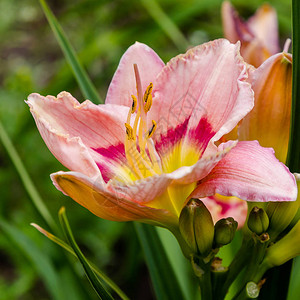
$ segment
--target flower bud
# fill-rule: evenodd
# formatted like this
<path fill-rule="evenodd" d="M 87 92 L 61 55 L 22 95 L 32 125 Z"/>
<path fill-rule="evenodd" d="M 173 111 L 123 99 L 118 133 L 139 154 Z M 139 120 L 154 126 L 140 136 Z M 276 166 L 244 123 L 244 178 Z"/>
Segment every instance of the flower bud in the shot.
<path fill-rule="evenodd" d="M 299 194 L 300 186 L 300 174 L 296 173 L 294 173 L 295 178 L 297 183 L 298 190 L 298 194 L 296 202 L 298 202 L 298 208 L 296 213 L 294 217 L 290 223 L 288 227 L 288 229 L 290 229 L 295 226 L 295 224 L 299 221 L 300 217 L 300 192 Z"/>
<path fill-rule="evenodd" d="M 248 221 L 247 225 L 250 230 L 258 235 L 262 235 L 261 234 L 266 232 L 269 226 L 269 220 L 268 216 L 264 210 L 265 209 L 263 209 L 256 206 L 254 207 L 253 207 L 249 215 Z"/>
<path fill-rule="evenodd" d="M 269 268 L 271 267 L 278 266 L 283 264 L 289 260 L 299 255 L 300 255 L 300 221 L 298 221 L 296 225 L 292 228 L 290 232 L 285 235 L 284 237 L 274 244 L 267 249 L 265 257 L 264 262 Z"/>
<path fill-rule="evenodd" d="M 269 217 L 270 223 L 268 232 L 272 240 L 275 240 L 277 236 L 281 233 L 287 228 L 294 218 L 299 208 L 300 201 L 299 196 L 296 201 L 286 202 L 269 202 L 266 211 Z"/>
<path fill-rule="evenodd" d="M 179 218 L 179 228 L 182 236 L 190 248 L 192 253 L 190 254 L 196 254 L 204 256 L 207 256 L 211 250 L 214 236 L 214 226 L 212 218 L 210 213 L 206 207 L 203 202 L 198 199 L 190 199 L 186 206 L 183 208 Z"/>
<path fill-rule="evenodd" d="M 214 240 L 215 247 L 219 248 L 220 247 L 228 244 L 233 240 L 238 224 L 232 217 L 227 217 L 229 218 L 224 218 L 219 220 L 215 225 L 215 229 Z"/>
<path fill-rule="evenodd" d="M 292 82 L 292 57 L 289 53 L 284 52 L 273 55 L 268 59 L 258 68 L 251 73 L 249 80 L 253 88 L 255 99 L 255 104 L 253 109 L 243 120 L 239 128 L 239 140 L 258 140 L 261 146 L 266 147 L 272 147 L 275 151 L 275 155 L 281 162 L 285 163 L 288 149 L 290 125 L 291 104 Z"/>

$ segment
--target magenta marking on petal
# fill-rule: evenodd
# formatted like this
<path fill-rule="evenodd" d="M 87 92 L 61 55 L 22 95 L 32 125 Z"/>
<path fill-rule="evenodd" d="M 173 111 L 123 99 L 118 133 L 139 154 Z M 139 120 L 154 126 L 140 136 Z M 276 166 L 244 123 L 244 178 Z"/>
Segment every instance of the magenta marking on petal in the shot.
<path fill-rule="evenodd" d="M 182 139 L 185 135 L 187 131 L 188 124 L 190 117 L 180 124 L 175 128 L 169 129 L 166 134 L 162 134 L 160 139 L 159 141 L 155 143 L 155 147 L 158 153 L 160 153 L 164 151 L 164 149 L 168 149 L 173 146 Z M 161 126 L 160 122 L 159 124 L 158 122 L 158 127 Z"/>
<path fill-rule="evenodd" d="M 199 150 L 204 152 L 209 142 L 215 134 L 215 133 L 212 129 L 211 125 L 206 118 L 202 118 L 199 122 L 196 128 L 189 130 L 188 135 L 189 139 L 192 143 L 197 145 Z"/>
<path fill-rule="evenodd" d="M 121 164 L 125 162 L 126 161 L 125 148 L 123 143 L 120 143 L 116 145 L 110 145 L 109 147 L 105 148 L 104 147 L 100 148 L 92 148 L 92 149 L 103 157 L 104 161 L 105 162 L 97 162 L 96 160 L 96 163 L 102 175 L 104 181 L 107 182 L 111 179 L 114 175 L 111 171 L 109 164 L 113 164 L 117 161 L 117 164 Z"/>
<path fill-rule="evenodd" d="M 198 148 L 199 152 L 203 153 L 212 137 L 216 134 L 212 129 L 211 125 L 205 117 L 201 119 L 198 124 L 195 128 L 188 129 L 191 116 L 186 118 L 184 122 L 179 125 L 175 128 L 169 129 L 166 134 L 162 134 L 160 139 L 155 145 L 157 152 L 161 154 L 166 150 L 173 146 L 187 135 L 190 142 Z"/>
<path fill-rule="evenodd" d="M 229 209 L 236 205 L 236 204 L 233 205 L 229 203 L 222 201 L 217 200 L 217 197 L 211 196 L 207 198 L 209 198 L 210 199 L 215 202 L 217 202 L 215 203 L 221 207 L 221 214 L 225 214 Z"/>
<path fill-rule="evenodd" d="M 125 153 L 125 148 L 123 143 L 120 143 L 116 145 L 110 145 L 109 147 L 105 148 L 106 147 L 98 148 L 91 148 L 95 151 L 104 157 L 109 159 L 112 160 L 122 160 L 126 158 Z"/>
<path fill-rule="evenodd" d="M 113 175 L 110 170 L 110 168 L 103 164 L 95 162 L 98 167 L 101 173 L 103 180 L 107 183 L 113 176 Z"/>

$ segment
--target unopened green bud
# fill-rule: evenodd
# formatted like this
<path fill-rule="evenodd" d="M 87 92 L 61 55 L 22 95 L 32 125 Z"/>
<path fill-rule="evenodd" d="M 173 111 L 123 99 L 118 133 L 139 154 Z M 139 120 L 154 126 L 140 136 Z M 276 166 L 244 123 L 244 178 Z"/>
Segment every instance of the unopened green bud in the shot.
<path fill-rule="evenodd" d="M 238 224 L 232 217 L 227 217 L 229 218 L 224 218 L 219 220 L 215 225 L 215 229 L 214 240 L 215 247 L 219 248 L 220 247 L 228 244 L 233 240 Z"/>
<path fill-rule="evenodd" d="M 264 263 L 270 268 L 276 266 L 282 265 L 289 260 L 299 255 L 300 255 L 300 221 L 298 221 L 296 225 L 281 239 L 268 248 L 264 259 Z"/>
<path fill-rule="evenodd" d="M 190 254 L 196 254 L 204 256 L 207 256 L 211 250 L 214 236 L 214 226 L 212 218 L 210 213 L 206 207 L 201 200 L 197 199 L 190 199 L 186 206 L 183 209 L 180 215 L 179 220 L 179 228 L 182 236 L 190 248 L 192 253 Z"/>
<path fill-rule="evenodd" d="M 266 211 L 269 217 L 270 223 L 268 232 L 272 240 L 275 240 L 277 236 L 281 233 L 287 228 L 294 218 L 299 208 L 299 204 L 300 202 L 297 198 L 297 201 L 285 202 L 269 202 Z"/>
<path fill-rule="evenodd" d="M 287 228 L 287 230 L 289 230 L 294 227 L 297 222 L 299 221 L 300 217 L 300 193 L 298 192 L 298 196 L 296 201 L 293 202 L 289 202 L 280 203 L 281 207 L 283 203 L 289 208 L 287 214 L 284 218 L 281 216 L 278 216 L 274 213 L 277 207 L 277 205 L 273 205 L 276 203 L 269 203 L 269 206 L 267 212 L 267 213 L 271 215 L 269 216 L 271 225 L 270 224 L 271 231 L 275 230 L 275 233 L 271 232 L 273 239 L 284 230 Z M 298 188 L 298 191 L 300 190 L 300 174 L 295 173 L 294 176 L 295 176 Z M 284 229 L 279 228 L 277 229 L 278 223 L 276 227 L 275 221 L 276 222 L 277 222 L 279 217 L 281 218 L 280 220 L 281 226 L 279 227 L 284 227 Z M 276 236 L 276 231 L 280 231 L 281 230 L 281 232 L 279 232 Z M 286 225 L 285 227 L 286 223 L 290 223 L 287 226 Z M 285 219 L 286 216 L 287 219 Z M 283 209 L 282 207 L 281 210 Z"/>
<path fill-rule="evenodd" d="M 196 206 L 197 206 L 196 203 L 192 202 L 192 198 L 188 203 L 182 210 L 179 219 L 179 226 L 180 232 L 185 241 L 189 247 L 191 251 L 191 254 L 196 254 L 198 251 L 195 237 L 194 222 L 194 218 Z"/>
<path fill-rule="evenodd" d="M 262 235 L 261 234 L 266 232 L 269 226 L 269 220 L 268 216 L 264 210 L 265 209 L 263 209 L 256 206 L 254 207 L 253 207 L 249 215 L 248 221 L 247 223 L 248 227 L 250 230 L 258 235 Z"/>

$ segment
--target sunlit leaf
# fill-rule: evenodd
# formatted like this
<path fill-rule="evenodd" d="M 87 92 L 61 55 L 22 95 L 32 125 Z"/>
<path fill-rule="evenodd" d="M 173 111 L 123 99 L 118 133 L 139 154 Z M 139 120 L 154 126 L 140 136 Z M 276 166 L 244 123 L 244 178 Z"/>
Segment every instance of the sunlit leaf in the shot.
<path fill-rule="evenodd" d="M 75 240 L 69 224 L 68 220 L 66 216 L 65 209 L 66 208 L 62 207 L 59 212 L 59 217 L 62 227 L 67 238 L 70 244 L 78 259 L 82 265 L 89 280 L 95 291 L 99 297 L 100 299 L 107 300 L 111 300 L 113 299 L 109 292 L 105 289 L 93 271 L 89 263 L 84 256 L 77 244 Z"/>
<path fill-rule="evenodd" d="M 88 263 L 93 271 L 109 286 L 119 295 L 121 299 L 125 300 L 129 299 L 112 280 L 108 277 L 93 264 L 89 262 Z M 59 238 L 44 229 L 38 225 L 33 223 L 31 225 L 37 229 L 40 232 L 52 241 L 63 248 L 70 253 L 76 257 L 77 257 L 76 253 L 73 250 L 69 245 Z"/>
<path fill-rule="evenodd" d="M 173 269 L 172 268 L 159 237 L 157 232 L 155 228 L 149 225 L 139 223 L 135 223 L 135 227 L 143 249 L 155 292 L 157 299 L 185 299 L 184 295 L 181 289 Z"/>

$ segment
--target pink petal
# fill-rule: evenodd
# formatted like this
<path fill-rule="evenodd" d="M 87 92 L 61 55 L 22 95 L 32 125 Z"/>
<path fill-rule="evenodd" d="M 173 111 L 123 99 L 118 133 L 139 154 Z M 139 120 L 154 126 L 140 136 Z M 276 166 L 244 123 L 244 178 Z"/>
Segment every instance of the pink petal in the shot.
<path fill-rule="evenodd" d="M 291 174 L 286 166 L 278 161 L 274 155 L 274 150 L 270 148 L 264 148 L 259 145 L 257 141 L 239 142 L 216 166 L 207 177 L 200 181 L 199 185 L 191 195 L 191 197 L 197 197 L 202 198 L 208 196 L 212 196 L 217 193 L 226 196 L 235 196 L 243 200 L 260 202 L 273 201 L 292 201 L 296 200 L 297 194 L 297 188 L 294 176 Z"/>
<path fill-rule="evenodd" d="M 240 41 L 244 42 L 245 41 L 250 41 L 255 37 L 253 33 L 247 24 L 240 17 L 238 13 L 234 8 L 229 1 L 224 1 L 222 5 L 222 21 L 223 25 L 224 37 L 230 41 L 230 42 L 235 43 L 240 40 Z"/>
<path fill-rule="evenodd" d="M 254 34 L 257 39 L 267 48 L 271 55 L 280 52 L 279 46 L 278 27 L 277 14 L 275 9 L 268 4 L 264 4 L 256 11 L 255 15 L 250 18 L 247 23 L 249 27 Z"/>
<path fill-rule="evenodd" d="M 80 173 L 74 172 L 58 172 L 51 175 L 51 179 L 56 187 L 67 195 L 99 217 L 105 219 L 115 221 L 128 221 L 137 220 L 148 223 L 163 226 L 173 225 L 176 221 L 175 216 L 164 210 L 151 208 L 140 204 L 129 198 L 121 197 L 106 188 L 107 187 L 97 180 L 93 180 Z"/>
<path fill-rule="evenodd" d="M 128 49 L 124 54 L 121 59 L 118 67 L 115 73 L 108 90 L 105 103 L 117 104 L 121 105 L 132 106 L 132 100 L 131 95 L 137 95 L 136 86 L 136 82 L 134 72 L 133 64 L 137 64 L 141 76 L 142 90 L 145 91 L 150 82 L 154 81 L 158 73 L 160 72 L 164 65 L 163 61 L 159 57 L 151 48 L 144 44 L 136 42 L 135 44 L 128 48 Z"/>
<path fill-rule="evenodd" d="M 216 147 L 212 150 L 208 149 L 212 151 L 207 151 L 205 155 L 203 155 L 197 163 L 191 166 L 185 166 L 178 169 L 168 175 L 168 177 L 173 179 L 174 183 L 185 184 L 189 184 L 200 180 L 209 174 L 214 167 L 219 163 L 219 161 L 223 159 L 232 148 L 236 146 L 236 141 L 231 141 L 221 144 L 217 149 Z"/>
<path fill-rule="evenodd" d="M 168 178 L 166 174 L 157 175 L 141 179 L 130 183 L 126 183 L 126 184 L 116 180 L 113 180 L 108 183 L 108 189 L 110 190 L 119 196 L 129 198 L 141 204 L 147 203 L 162 195 L 166 190 L 172 181 L 172 179 Z"/>
<path fill-rule="evenodd" d="M 125 129 L 124 125 L 128 112 L 128 108 L 122 106 L 112 105 L 96 105 L 87 100 L 81 104 L 67 92 L 61 92 L 57 98 L 50 96 L 44 97 L 37 94 L 31 94 L 28 98 L 27 102 L 34 117 L 42 137 L 50 150 L 61 163 L 71 170 L 88 174 L 82 170 L 86 168 L 87 163 L 81 164 L 82 161 L 89 161 L 89 169 L 96 170 L 95 164 L 92 160 L 101 161 L 101 157 L 109 160 L 124 159 L 124 149 L 123 144 L 125 137 Z M 79 158 L 85 153 L 83 159 Z M 86 156 L 89 153 L 87 160 Z"/>
<path fill-rule="evenodd" d="M 201 199 L 210 212 L 212 216 L 214 223 L 223 218 L 233 217 L 238 223 L 238 228 L 242 228 L 246 220 L 248 207 L 246 201 L 240 199 L 236 197 L 227 197 L 217 194 L 210 197 L 203 198 Z"/>
<path fill-rule="evenodd" d="M 157 83 L 154 89 L 153 106 L 149 113 L 148 121 L 155 120 L 157 123 L 157 129 L 156 140 L 159 140 L 159 136 L 167 135 L 167 133 L 188 121 L 188 129 L 186 134 L 188 139 L 196 141 L 205 148 L 209 140 L 217 140 L 226 133 L 232 130 L 241 119 L 252 109 L 254 100 L 250 84 L 246 82 L 248 74 L 246 66 L 239 54 L 239 44 L 234 45 L 223 39 L 219 39 L 202 45 L 189 50 L 186 54 L 177 56 L 168 63 L 157 77 Z"/>

